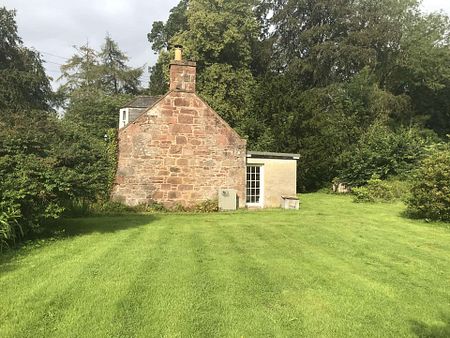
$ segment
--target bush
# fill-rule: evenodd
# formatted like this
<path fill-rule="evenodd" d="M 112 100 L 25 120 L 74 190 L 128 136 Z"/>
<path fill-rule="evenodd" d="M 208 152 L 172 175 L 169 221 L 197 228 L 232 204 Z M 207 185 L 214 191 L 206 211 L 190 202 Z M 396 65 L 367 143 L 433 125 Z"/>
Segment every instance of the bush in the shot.
<path fill-rule="evenodd" d="M 0 212 L 4 215 L 10 215 L 9 206 L 14 208 L 14 219 L 20 226 L 20 232 L 18 227 L 11 226 L 11 221 L 9 217 L 3 216 L 4 234 L 2 240 L 11 243 L 23 236 L 41 233 L 45 224 L 50 220 L 60 217 L 69 201 L 81 199 L 91 202 L 109 195 L 109 169 L 111 161 L 104 140 L 97 140 L 75 126 L 63 122 L 55 118 L 43 116 L 34 120 L 24 118 L 13 121 L 8 125 L 2 125 L 0 130 Z M 5 223 L 10 224 L 7 231 Z"/>
<path fill-rule="evenodd" d="M 134 206 L 128 206 L 120 202 L 108 201 L 91 202 L 84 199 L 77 199 L 63 205 L 65 210 L 63 215 L 69 217 L 80 217 L 104 215 L 118 215 L 130 213 L 174 212 L 181 213 L 187 212 L 206 213 L 216 212 L 219 211 L 218 203 L 218 199 L 209 199 L 190 207 L 186 207 L 179 203 L 177 203 L 170 208 L 168 208 L 163 204 L 155 201 L 148 204 L 141 204 Z"/>
<path fill-rule="evenodd" d="M 340 167 L 339 178 L 341 182 L 351 186 L 363 186 L 374 174 L 383 180 L 393 176 L 401 176 L 406 177 L 416 167 L 418 163 L 425 154 L 426 146 L 429 141 L 418 130 L 412 129 L 400 129 L 395 131 L 377 122 L 363 135 L 356 145 L 341 155 L 340 160 Z"/>
<path fill-rule="evenodd" d="M 71 202 L 65 206 L 65 211 L 63 216 L 68 217 L 81 217 L 101 215 L 118 215 L 137 211 L 136 208 L 131 207 L 118 202 L 108 201 L 110 200 L 102 201 L 92 202 L 82 199 L 71 201 Z"/>
<path fill-rule="evenodd" d="M 152 202 L 148 204 L 140 204 L 134 207 L 132 207 L 132 210 L 135 212 L 165 212 L 169 211 L 163 204 L 155 201 Z"/>
<path fill-rule="evenodd" d="M 15 209 L 14 207 L 1 205 L 0 208 L 0 251 L 7 247 L 9 243 L 15 243 L 19 236 L 23 236 L 23 231 L 18 221 L 20 214 L 19 210 Z"/>
<path fill-rule="evenodd" d="M 202 213 L 208 213 L 220 211 L 219 210 L 218 200 L 216 199 L 208 199 L 198 204 L 194 207 L 194 211 Z"/>
<path fill-rule="evenodd" d="M 354 195 L 354 202 L 390 202 L 404 198 L 408 193 L 409 189 L 409 185 L 407 182 L 398 180 L 381 180 L 378 176 L 374 175 L 367 183 L 367 185 L 353 188 L 352 192 Z"/>
<path fill-rule="evenodd" d="M 411 216 L 433 220 L 450 221 L 450 144 L 445 144 L 432 149 L 430 156 L 423 160 L 420 167 L 417 171 L 414 176 L 411 192 L 411 196 L 407 202 L 408 207 L 407 211 Z"/>

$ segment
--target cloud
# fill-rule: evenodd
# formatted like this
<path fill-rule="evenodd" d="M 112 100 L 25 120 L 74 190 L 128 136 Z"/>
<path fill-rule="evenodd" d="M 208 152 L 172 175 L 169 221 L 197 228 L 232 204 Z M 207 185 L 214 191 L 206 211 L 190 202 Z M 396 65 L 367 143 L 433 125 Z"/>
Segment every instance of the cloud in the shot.
<path fill-rule="evenodd" d="M 119 46 L 130 58 L 130 63 L 134 66 L 152 65 L 156 60 L 146 36 L 151 29 L 152 22 L 159 20 L 165 21 L 169 14 L 169 10 L 177 4 L 179 0 L 75 0 L 4 0 L 4 6 L 9 9 L 16 9 L 19 34 L 27 46 L 35 48 L 43 53 L 43 57 L 47 62 L 46 67 L 50 75 L 55 78 L 59 76 L 59 64 L 61 64 L 74 53 L 73 45 L 81 46 L 88 41 L 92 47 L 99 48 L 103 42 L 105 36 L 108 32 Z M 144 83 L 149 78 L 147 74 Z"/>
<path fill-rule="evenodd" d="M 423 0 L 421 4 L 421 8 L 422 8 L 427 12 L 437 12 L 442 11 L 448 15 L 450 15 L 450 2 L 447 0 Z"/>

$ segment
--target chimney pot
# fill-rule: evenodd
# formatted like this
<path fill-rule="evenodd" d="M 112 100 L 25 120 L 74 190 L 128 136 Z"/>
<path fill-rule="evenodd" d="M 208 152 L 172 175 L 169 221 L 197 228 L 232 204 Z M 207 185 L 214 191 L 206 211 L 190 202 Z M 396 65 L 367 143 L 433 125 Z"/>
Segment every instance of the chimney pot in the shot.
<path fill-rule="evenodd" d="M 182 61 L 182 46 L 180 45 L 176 45 L 174 46 L 175 48 L 175 61 Z"/>

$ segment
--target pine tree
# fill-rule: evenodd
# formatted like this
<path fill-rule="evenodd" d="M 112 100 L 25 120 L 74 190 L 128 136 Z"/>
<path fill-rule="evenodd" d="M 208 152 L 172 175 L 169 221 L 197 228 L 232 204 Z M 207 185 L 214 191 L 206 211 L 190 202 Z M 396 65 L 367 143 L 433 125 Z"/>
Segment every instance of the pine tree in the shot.
<path fill-rule="evenodd" d="M 139 79 L 142 74 L 142 68 L 133 68 L 128 66 L 127 63 L 130 59 L 119 48 L 117 43 L 108 35 L 105 38 L 105 42 L 99 54 L 101 65 L 101 83 L 102 87 L 105 91 L 113 94 L 126 93 L 135 94 L 139 92 L 140 81 Z"/>

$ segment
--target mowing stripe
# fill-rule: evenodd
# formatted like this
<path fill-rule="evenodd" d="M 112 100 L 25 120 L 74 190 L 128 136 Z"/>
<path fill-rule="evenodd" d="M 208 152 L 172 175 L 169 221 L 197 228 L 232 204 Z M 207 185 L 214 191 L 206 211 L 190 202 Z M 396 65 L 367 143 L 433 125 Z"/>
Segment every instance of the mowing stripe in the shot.
<path fill-rule="evenodd" d="M 57 264 L 58 268 L 53 274 L 48 275 L 38 276 L 36 283 L 40 287 L 34 290 L 32 294 L 22 298 L 22 304 L 19 308 L 26 311 L 28 316 L 28 320 L 23 322 L 21 312 L 14 311 L 9 323 L 13 327 L 17 336 L 29 337 L 33 335 L 50 336 L 57 328 L 59 323 L 64 317 L 64 312 L 72 306 L 72 302 L 80 298 L 79 289 L 79 285 L 83 283 L 89 283 L 91 278 L 90 272 L 97 262 L 101 262 L 118 249 L 128 242 L 132 242 L 142 231 L 141 227 L 127 231 L 117 233 L 113 236 L 105 236 L 102 240 L 99 236 L 99 242 L 87 251 L 89 254 L 84 256 L 84 260 L 80 261 L 77 256 L 75 260 L 67 260 L 63 266 Z M 57 285 L 52 281 L 58 281 Z"/>

